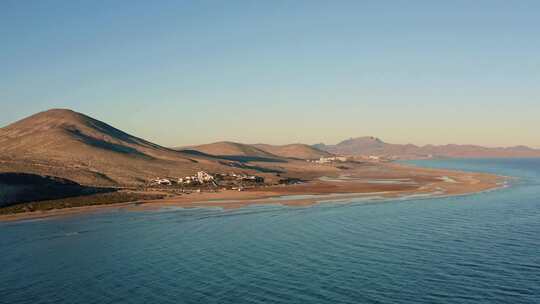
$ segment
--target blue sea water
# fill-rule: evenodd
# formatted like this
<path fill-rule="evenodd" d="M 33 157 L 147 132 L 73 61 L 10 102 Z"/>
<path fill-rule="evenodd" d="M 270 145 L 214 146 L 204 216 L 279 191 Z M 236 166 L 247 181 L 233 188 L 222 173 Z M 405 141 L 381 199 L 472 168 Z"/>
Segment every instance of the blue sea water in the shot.
<path fill-rule="evenodd" d="M 381 202 L 354 202 L 347 204 L 326 204 L 302 208 L 274 206 L 250 207 L 232 211 L 213 209 L 171 210 L 136 212 L 120 211 L 64 218 L 0 224 L 0 303 L 319 303 L 540 303 L 540 159 L 500 160 L 468 160 L 423 161 L 414 163 L 425 166 L 489 172 L 518 177 L 509 188 L 466 196 Z"/>

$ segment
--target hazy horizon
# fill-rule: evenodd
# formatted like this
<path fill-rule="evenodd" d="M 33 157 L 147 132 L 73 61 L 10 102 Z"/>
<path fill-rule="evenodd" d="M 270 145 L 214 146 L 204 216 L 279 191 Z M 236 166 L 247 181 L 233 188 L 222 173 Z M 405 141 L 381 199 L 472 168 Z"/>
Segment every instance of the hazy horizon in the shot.
<path fill-rule="evenodd" d="M 98 2 L 43 1 L 37 2 L 3 1 L 0 5 L 1 74 L 0 83 L 1 127 L 48 108 L 69 108 L 101 120 L 127 132 L 165 146 L 193 145 L 225 140 L 247 143 L 287 144 L 296 142 L 333 144 L 350 137 L 375 136 L 389 143 L 407 144 L 472 144 L 493 147 L 524 145 L 539 148 L 540 79 L 539 2 L 469 1 L 382 4 L 376 1 L 330 3 L 311 1 L 261 3 L 241 1 L 223 3 L 166 1 L 150 4 L 132 1 Z"/>
<path fill-rule="evenodd" d="M 320 144 L 333 145 L 338 144 L 343 141 L 360 138 L 366 137 L 370 137 L 375 138 L 382 141 L 386 143 L 395 144 L 411 144 L 419 146 L 432 145 L 449 145 L 453 144 L 462 145 L 476 145 L 478 144 L 466 143 L 454 143 L 434 144 L 430 143 L 426 144 L 417 144 L 410 142 L 391 142 L 387 141 L 383 138 L 373 135 L 359 135 L 355 136 L 344 137 L 336 142 L 321 142 L 323 141 L 315 142 L 296 142 L 274 143 L 258 141 L 256 142 L 243 142 L 232 139 L 223 139 L 223 138 L 208 142 L 193 143 L 178 145 L 164 145 L 158 142 L 153 142 L 163 146 L 173 148 L 178 148 L 194 146 L 204 144 L 208 144 L 220 142 L 233 142 L 247 144 L 272 144 L 276 145 L 299 144 L 304 144 L 313 145 Z M 136 134 L 130 132 L 115 124 L 110 122 L 103 121 L 113 127 L 125 132 L 130 133 L 132 135 L 140 137 Z M 26 118 L 34 114 L 36 114 L 50 110 L 55 110 L 59 109 L 64 110 L 69 110 L 79 112 L 72 109 L 64 108 L 54 108 L 34 113 L 20 119 Z M 483 147 L 497 148 L 516 147 L 514 146 L 491 146 L 485 145 Z M 0 128 L 8 126 L 10 124 L 0 126 Z M 515 145 L 518 146 L 528 146 L 526 145 Z M 527 147 L 537 148 L 533 146 L 529 146 Z M 91 117 L 95 119 L 99 119 L 95 117 Z M 87 115 L 86 113 L 79 113 Z"/>

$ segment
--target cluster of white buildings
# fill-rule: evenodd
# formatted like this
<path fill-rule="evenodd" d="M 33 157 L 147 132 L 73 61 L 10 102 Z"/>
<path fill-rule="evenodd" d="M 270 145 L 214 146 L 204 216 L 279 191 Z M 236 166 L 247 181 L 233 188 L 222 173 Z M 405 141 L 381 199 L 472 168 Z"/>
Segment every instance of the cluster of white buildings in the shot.
<path fill-rule="evenodd" d="M 165 178 L 156 178 L 149 183 L 152 185 L 171 185 L 174 183 L 187 185 L 194 184 L 201 184 L 214 182 L 214 176 L 204 171 L 199 171 L 196 175 L 183 177 L 179 178 L 175 181 Z"/>
<path fill-rule="evenodd" d="M 320 164 L 325 164 L 337 162 L 346 162 L 350 160 L 346 157 L 342 156 L 335 156 L 333 157 L 320 157 L 319 160 L 308 160 L 308 162 L 312 162 Z"/>
<path fill-rule="evenodd" d="M 381 162 L 386 162 L 394 158 L 384 156 L 376 155 L 356 155 L 354 156 L 348 156 L 350 157 L 343 156 L 321 157 L 317 160 L 306 160 L 309 162 L 320 164 L 342 163 L 346 162 L 355 161 Z"/>
<path fill-rule="evenodd" d="M 175 180 L 166 178 L 156 178 L 149 183 L 152 185 L 165 185 L 169 186 L 174 184 L 185 185 L 193 185 L 212 184 L 217 187 L 217 180 L 223 181 L 244 182 L 264 183 L 264 178 L 259 176 L 232 173 L 228 174 L 219 174 L 212 175 L 204 171 L 198 171 L 195 175 L 182 177 Z"/>
<path fill-rule="evenodd" d="M 262 182 L 265 180 L 261 177 L 252 175 L 241 174 L 231 173 L 227 175 L 239 181 L 247 181 L 258 182 Z"/>
<path fill-rule="evenodd" d="M 385 156 L 373 155 L 359 155 L 361 156 L 357 156 L 357 159 L 366 161 L 371 162 L 386 162 L 392 159 L 390 156 L 390 158 Z"/>
<path fill-rule="evenodd" d="M 186 185 L 195 184 L 214 183 L 214 176 L 204 171 L 200 171 L 195 174 L 197 175 L 182 177 L 184 178 L 178 178 L 177 184 L 184 184 Z"/>
<path fill-rule="evenodd" d="M 151 183 L 151 184 L 156 185 L 172 185 L 172 181 L 170 179 L 162 178 L 155 178 Z"/>

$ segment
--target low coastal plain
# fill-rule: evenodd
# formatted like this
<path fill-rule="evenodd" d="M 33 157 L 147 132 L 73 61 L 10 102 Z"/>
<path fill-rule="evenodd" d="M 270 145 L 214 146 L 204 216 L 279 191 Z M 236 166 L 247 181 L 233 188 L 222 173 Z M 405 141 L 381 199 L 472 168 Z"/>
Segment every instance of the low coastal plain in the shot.
<path fill-rule="evenodd" d="M 364 163 L 349 165 L 348 169 L 337 172 L 327 165 L 328 170 L 320 169 L 320 176 L 309 176 L 309 181 L 292 185 L 272 185 L 250 188 L 243 191 L 229 190 L 183 193 L 172 192 L 165 189 L 156 189 L 141 191 L 125 189 L 121 191 L 134 195 L 143 195 L 149 199 L 138 199 L 133 201 L 111 204 L 100 204 L 69 208 L 0 215 L 0 220 L 7 221 L 63 216 L 83 213 L 121 210 L 130 211 L 153 210 L 172 207 L 189 208 L 212 208 L 233 209 L 256 205 L 264 205 L 307 206 L 320 203 L 337 203 L 357 199 L 363 199 L 375 201 L 418 197 L 436 197 L 471 194 L 503 187 L 509 178 L 492 174 L 425 168 L 399 163 Z M 158 199 L 152 199 L 153 195 Z"/>

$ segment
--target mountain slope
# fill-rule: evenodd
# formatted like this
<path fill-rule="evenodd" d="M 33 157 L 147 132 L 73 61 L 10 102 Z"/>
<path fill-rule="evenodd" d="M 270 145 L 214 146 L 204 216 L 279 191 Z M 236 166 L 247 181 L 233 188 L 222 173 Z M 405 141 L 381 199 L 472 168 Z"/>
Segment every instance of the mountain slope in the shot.
<path fill-rule="evenodd" d="M 472 145 L 434 145 L 418 146 L 411 144 L 389 144 L 375 137 L 358 137 L 345 140 L 335 145 L 316 144 L 314 147 L 333 153 L 343 155 L 372 155 L 392 157 L 404 159 L 432 157 L 453 157 L 457 158 L 464 157 L 528 157 L 540 157 L 540 150 L 529 148 L 524 146 L 500 148 L 491 148 Z"/>
<path fill-rule="evenodd" d="M 255 144 L 253 146 L 272 154 L 282 157 L 287 158 L 293 158 L 306 160 L 309 159 L 318 159 L 321 157 L 327 157 L 333 155 L 327 151 L 323 151 L 314 147 L 304 144 L 275 145 L 261 144 Z"/>
<path fill-rule="evenodd" d="M 331 153 L 317 149 L 311 146 L 303 144 L 276 145 L 262 144 L 252 144 L 254 145 L 224 141 L 223 142 L 219 142 L 195 146 L 180 148 L 177 150 L 182 151 L 196 151 L 211 155 L 223 157 L 239 157 L 257 159 L 266 159 L 270 160 L 287 158 L 304 160 L 309 159 L 315 159 L 332 155 Z"/>
<path fill-rule="evenodd" d="M 65 148 L 91 148 L 120 153 L 140 156 L 151 157 L 152 152 L 163 151 L 167 149 L 130 135 L 102 122 L 87 116 L 70 110 L 60 109 L 54 109 L 36 114 L 0 129 L 0 149 L 2 153 L 34 156 L 51 154 L 60 155 L 66 153 L 73 154 Z M 80 143 L 79 147 L 73 146 Z"/>
<path fill-rule="evenodd" d="M 54 109 L 36 114 L 0 129 L 0 172 L 21 172 L 50 175 L 69 179 L 83 184 L 98 185 L 118 185 L 141 184 L 156 176 L 179 176 L 193 173 L 199 170 L 228 170 L 227 161 L 201 156 L 196 156 L 166 148 L 128 134 L 107 124 L 82 114 L 70 110 Z"/>
<path fill-rule="evenodd" d="M 247 157 L 272 158 L 277 158 L 278 156 L 263 150 L 251 145 L 227 141 L 219 142 L 188 147 L 186 148 L 180 149 L 180 151 L 185 150 L 192 150 L 201 152 L 207 154 L 217 156 L 242 156 Z"/>

